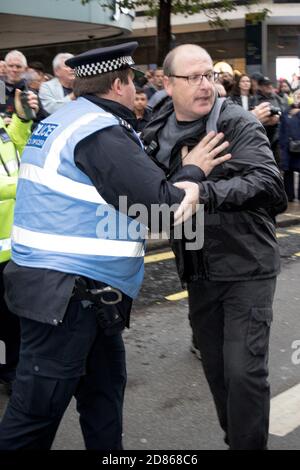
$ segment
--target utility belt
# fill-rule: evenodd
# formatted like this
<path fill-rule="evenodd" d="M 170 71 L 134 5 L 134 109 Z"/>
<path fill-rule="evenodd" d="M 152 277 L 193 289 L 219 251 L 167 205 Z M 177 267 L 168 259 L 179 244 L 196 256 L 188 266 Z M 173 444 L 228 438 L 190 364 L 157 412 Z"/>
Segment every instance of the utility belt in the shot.
<path fill-rule="evenodd" d="M 121 304 L 123 299 L 123 295 L 121 291 L 108 285 L 103 284 L 98 287 L 100 283 L 97 282 L 97 288 L 90 288 L 86 280 L 81 277 L 76 277 L 74 289 L 72 295 L 71 300 L 77 300 L 81 301 L 84 308 L 91 310 L 96 313 L 98 323 L 104 331 L 106 335 L 111 335 L 124 329 L 127 324 L 126 314 L 122 311 Z"/>

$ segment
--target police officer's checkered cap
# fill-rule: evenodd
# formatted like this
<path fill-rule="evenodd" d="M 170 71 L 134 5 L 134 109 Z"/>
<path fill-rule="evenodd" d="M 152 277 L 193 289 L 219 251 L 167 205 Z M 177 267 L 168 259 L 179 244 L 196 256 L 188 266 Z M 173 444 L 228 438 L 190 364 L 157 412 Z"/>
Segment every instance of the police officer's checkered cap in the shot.
<path fill-rule="evenodd" d="M 69 59 L 65 63 L 72 68 L 73 68 L 76 76 L 82 78 L 99 75 L 133 66 L 135 63 L 131 55 L 138 45 L 137 41 L 114 46 L 91 50 Z"/>
<path fill-rule="evenodd" d="M 134 65 L 134 62 L 131 56 L 126 56 L 124 57 L 120 57 L 116 59 L 109 60 L 101 62 L 92 63 L 79 66 L 74 68 L 75 75 L 78 77 L 86 77 L 105 73 L 118 70 L 128 66 Z"/>

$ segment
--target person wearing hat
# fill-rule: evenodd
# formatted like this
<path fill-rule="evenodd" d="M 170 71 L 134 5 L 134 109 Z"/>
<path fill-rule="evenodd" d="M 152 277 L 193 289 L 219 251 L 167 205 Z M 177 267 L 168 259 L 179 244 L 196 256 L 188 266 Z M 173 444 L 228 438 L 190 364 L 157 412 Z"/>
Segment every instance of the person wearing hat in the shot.
<path fill-rule="evenodd" d="M 234 72 L 232 68 L 229 63 L 223 62 L 217 62 L 214 66 L 214 71 L 218 73 L 219 74 L 218 81 L 221 85 L 222 84 L 226 91 L 226 94 L 229 96 L 232 91 L 234 84 Z"/>
<path fill-rule="evenodd" d="M 186 216 L 185 203 L 194 210 L 199 197 L 199 183 L 217 165 L 228 159 L 229 155 L 217 157 L 229 143 L 218 144 L 223 135 L 213 133 L 190 152 L 175 184 L 167 182 L 164 172 L 148 158 L 132 125 L 135 121 L 133 112 L 135 91 L 132 53 L 138 45 L 135 41 L 121 45 L 89 51 L 66 61 L 75 71 L 74 93 L 77 98 L 41 122 L 32 134 L 25 149 L 20 170 L 12 239 L 12 260 L 5 269 L 6 296 L 10 309 L 20 317 L 21 329 L 20 359 L 12 395 L 0 425 L 0 450 L 27 449 L 50 449 L 61 419 L 71 399 L 75 395 L 86 449 L 109 450 L 122 450 L 122 412 L 126 376 L 125 353 L 121 332 L 128 325 L 132 299 L 137 296 L 143 277 L 144 236 L 145 228 L 136 217 L 135 203 L 143 204 L 149 214 L 144 223 L 150 222 L 152 205 L 181 203 L 173 219 L 180 223 Z"/>

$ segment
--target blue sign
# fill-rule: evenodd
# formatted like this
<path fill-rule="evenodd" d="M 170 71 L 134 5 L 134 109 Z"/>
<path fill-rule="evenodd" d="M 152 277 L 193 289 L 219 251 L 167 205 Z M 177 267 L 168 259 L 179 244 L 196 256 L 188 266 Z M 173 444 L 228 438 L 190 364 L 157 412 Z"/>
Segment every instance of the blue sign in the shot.
<path fill-rule="evenodd" d="M 42 148 L 45 143 L 47 139 L 54 131 L 58 125 L 59 124 L 44 123 L 40 123 L 34 131 L 27 143 L 27 146 L 29 146 L 38 148 Z"/>

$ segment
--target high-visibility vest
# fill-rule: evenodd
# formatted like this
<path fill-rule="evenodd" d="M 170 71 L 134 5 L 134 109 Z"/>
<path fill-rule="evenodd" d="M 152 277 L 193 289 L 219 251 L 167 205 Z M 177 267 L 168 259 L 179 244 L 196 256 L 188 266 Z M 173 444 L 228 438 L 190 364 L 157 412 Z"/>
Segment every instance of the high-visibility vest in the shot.
<path fill-rule="evenodd" d="M 132 298 L 137 296 L 143 277 L 144 238 L 143 229 L 138 222 L 110 206 L 97 191 L 89 177 L 78 168 L 74 161 L 74 150 L 77 144 L 88 136 L 102 129 L 120 124 L 117 118 L 84 98 L 80 98 L 63 107 L 40 123 L 31 136 L 23 153 L 19 176 L 14 223 L 12 234 L 12 259 L 18 265 L 51 269 L 63 272 L 76 274 L 101 281 L 119 289 Z M 107 155 L 98 155 L 105 165 Z"/>
<path fill-rule="evenodd" d="M 17 150 L 9 135 L 2 119 L 0 117 L 0 263 L 10 260 L 11 250 L 11 229 L 13 221 L 13 216 L 15 201 L 17 177 L 19 166 L 19 158 Z"/>

